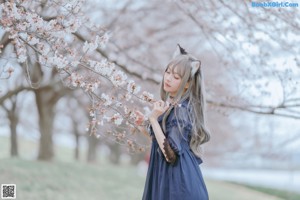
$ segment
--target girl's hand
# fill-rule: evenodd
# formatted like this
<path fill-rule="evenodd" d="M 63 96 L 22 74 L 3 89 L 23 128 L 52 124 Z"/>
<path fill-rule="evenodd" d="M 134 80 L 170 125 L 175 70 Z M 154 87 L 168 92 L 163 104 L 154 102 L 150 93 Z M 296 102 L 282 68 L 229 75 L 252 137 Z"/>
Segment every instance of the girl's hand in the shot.
<path fill-rule="evenodd" d="M 153 104 L 153 108 L 152 113 L 151 113 L 149 118 L 153 118 L 156 119 L 161 115 L 169 108 L 169 104 L 164 102 L 165 101 L 159 100 L 161 101 L 158 101 Z"/>

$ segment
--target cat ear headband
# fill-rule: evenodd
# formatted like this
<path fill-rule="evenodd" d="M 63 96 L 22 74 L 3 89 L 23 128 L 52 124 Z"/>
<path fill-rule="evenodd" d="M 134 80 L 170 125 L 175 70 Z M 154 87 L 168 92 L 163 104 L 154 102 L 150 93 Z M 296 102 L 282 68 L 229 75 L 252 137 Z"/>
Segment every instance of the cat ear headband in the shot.
<path fill-rule="evenodd" d="M 192 70 L 191 68 L 191 77 L 193 77 L 199 70 L 201 65 L 201 61 L 194 58 L 190 56 Z M 188 55 L 187 51 L 184 49 L 178 44 L 177 43 L 177 47 L 173 55 L 173 59 L 174 58 L 180 55 Z"/>

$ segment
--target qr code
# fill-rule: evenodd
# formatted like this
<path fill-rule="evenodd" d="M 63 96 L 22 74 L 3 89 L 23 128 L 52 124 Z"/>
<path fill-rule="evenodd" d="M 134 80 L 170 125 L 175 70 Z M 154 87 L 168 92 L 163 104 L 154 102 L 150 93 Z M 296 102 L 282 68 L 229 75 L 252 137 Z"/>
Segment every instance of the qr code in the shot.
<path fill-rule="evenodd" d="M 16 199 L 16 184 L 1 184 L 1 199 Z"/>

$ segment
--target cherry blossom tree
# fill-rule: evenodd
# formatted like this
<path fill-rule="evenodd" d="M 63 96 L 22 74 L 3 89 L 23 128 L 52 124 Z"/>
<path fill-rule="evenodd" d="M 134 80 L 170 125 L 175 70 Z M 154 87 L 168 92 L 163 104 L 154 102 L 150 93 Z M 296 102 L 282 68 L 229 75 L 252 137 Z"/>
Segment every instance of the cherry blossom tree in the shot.
<path fill-rule="evenodd" d="M 109 38 L 109 34 L 106 33 L 104 29 L 91 23 L 88 18 L 84 16 L 80 9 L 84 2 L 80 0 L 68 1 L 47 1 L 45 2 L 20 0 L 22 1 L 12 1 L 1 3 L 1 9 L 2 13 L 1 24 L 5 32 L 5 38 L 3 41 L 2 50 L 4 51 L 9 44 L 13 44 L 15 56 L 6 57 L 2 57 L 3 60 L 15 60 L 26 72 L 29 78 L 29 85 L 34 86 L 32 78 L 41 76 L 44 72 L 40 69 L 48 69 L 48 75 L 43 75 L 49 79 L 61 81 L 68 87 L 72 89 L 80 88 L 88 95 L 91 101 L 90 114 L 91 120 L 86 130 L 98 138 L 102 135 L 109 137 L 115 138 L 117 142 L 128 145 L 130 151 L 144 151 L 144 145 L 139 145 L 132 133 L 138 132 L 138 127 L 135 123 L 136 117 L 133 107 L 132 99 L 137 99 L 142 103 L 153 102 L 153 95 L 145 91 L 141 92 L 140 87 L 113 63 L 99 56 L 99 52 L 104 48 Z M 52 95 L 46 95 L 38 91 L 49 88 L 42 83 L 36 87 L 36 98 L 37 104 L 48 102 L 47 104 L 54 105 L 66 90 L 53 90 Z M 45 134 L 44 145 L 42 141 L 42 146 L 48 146 L 45 153 L 40 153 L 39 158 L 44 159 L 51 159 L 53 152 L 51 141 L 51 135 L 52 129 L 46 129 L 49 133 Z M 119 126 L 124 123 L 131 132 L 131 134 L 125 131 L 119 132 L 112 131 L 106 132 L 97 130 L 106 123 L 111 123 Z M 53 124 L 53 109 L 50 107 L 43 107 L 39 113 L 48 113 L 49 119 L 40 119 L 40 128 L 42 129 L 45 124 Z M 7 78 L 13 73 L 14 67 L 10 62 L 6 62 L 1 73 L 2 78 Z M 6 99 L 7 95 L 2 97 L 2 101 Z M 103 88 L 111 88 L 111 90 L 106 90 Z M 88 38 L 91 40 L 86 40 L 82 38 Z"/>

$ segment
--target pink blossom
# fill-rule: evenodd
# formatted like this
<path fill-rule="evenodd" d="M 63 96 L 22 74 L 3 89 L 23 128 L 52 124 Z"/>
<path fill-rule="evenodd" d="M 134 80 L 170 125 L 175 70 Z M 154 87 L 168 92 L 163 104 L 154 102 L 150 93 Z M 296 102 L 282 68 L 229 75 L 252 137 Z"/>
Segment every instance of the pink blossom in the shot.
<path fill-rule="evenodd" d="M 128 83 L 127 87 L 127 91 L 133 94 L 137 94 L 140 90 L 140 86 L 137 86 L 135 82 L 132 80 L 131 79 Z"/>
<path fill-rule="evenodd" d="M 144 91 L 140 97 L 142 101 L 151 102 L 155 99 L 153 99 L 153 94 L 152 94 L 148 92 Z"/>
<path fill-rule="evenodd" d="M 124 72 L 120 71 L 115 71 L 110 78 L 110 79 L 115 86 L 122 86 L 125 82 L 127 78 L 127 76 Z"/>
<path fill-rule="evenodd" d="M 95 50 L 96 48 L 97 50 L 98 44 L 95 42 L 90 43 L 86 41 L 85 42 L 83 47 L 83 51 L 86 53 L 87 52 L 91 52 Z"/>
<path fill-rule="evenodd" d="M 48 58 L 48 63 L 51 65 L 53 65 L 60 69 L 61 69 L 67 66 L 68 65 L 68 61 L 67 61 L 66 57 L 64 57 L 61 55 L 57 56 L 56 54 L 55 56 L 51 57 Z"/>
<path fill-rule="evenodd" d="M 70 77 L 71 85 L 75 87 L 79 86 L 83 81 L 83 77 L 79 74 L 75 73 L 72 73 Z"/>
<path fill-rule="evenodd" d="M 104 115 L 102 118 L 107 120 L 108 121 L 114 123 L 116 125 L 121 125 L 122 121 L 123 121 L 123 117 L 118 113 L 114 114 L 113 116 L 109 117 Z"/>
<path fill-rule="evenodd" d="M 45 42 L 40 42 L 37 44 L 37 48 L 43 56 L 47 56 L 51 49 L 50 49 L 49 45 L 44 43 Z"/>
<path fill-rule="evenodd" d="M 107 106 L 111 105 L 112 103 L 111 98 L 106 94 L 102 93 L 101 98 L 104 102 L 104 105 Z"/>
<path fill-rule="evenodd" d="M 27 41 L 30 45 L 34 45 L 38 43 L 39 43 L 39 39 L 38 39 L 35 37 L 30 35 L 30 36 L 27 37 Z"/>

